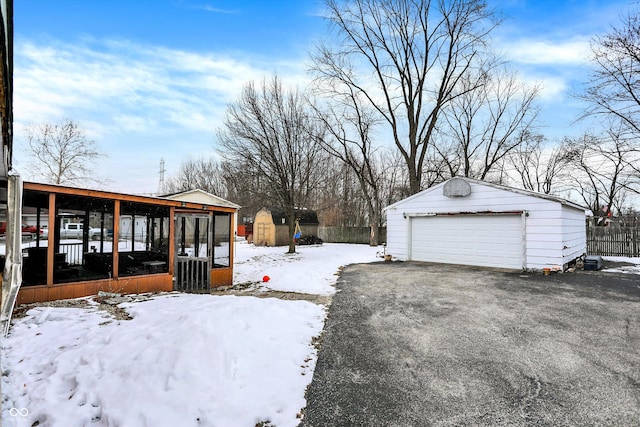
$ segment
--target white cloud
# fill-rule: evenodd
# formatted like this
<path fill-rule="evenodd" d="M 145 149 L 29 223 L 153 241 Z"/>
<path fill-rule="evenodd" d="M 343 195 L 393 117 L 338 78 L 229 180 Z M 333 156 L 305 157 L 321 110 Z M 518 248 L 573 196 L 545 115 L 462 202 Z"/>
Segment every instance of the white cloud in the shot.
<path fill-rule="evenodd" d="M 131 174 L 149 175 L 147 189 L 130 188 L 132 180 L 125 178 L 129 172 L 113 171 L 113 190 L 129 192 L 155 191 L 159 158 L 164 156 L 168 162 L 178 163 L 188 156 L 212 148 L 215 130 L 221 123 L 227 105 L 239 96 L 242 88 L 250 80 L 261 80 L 275 72 L 287 83 L 305 84 L 304 63 L 251 57 L 241 53 L 233 57 L 227 54 L 189 52 L 122 41 L 85 39 L 73 45 L 49 39 L 45 42 L 19 39 L 15 43 L 14 100 L 14 113 L 16 134 L 26 124 L 70 118 L 85 127 L 89 136 L 97 141 L 109 157 L 110 167 L 133 164 L 135 169 Z"/>
<path fill-rule="evenodd" d="M 223 9 L 208 5 L 203 5 L 205 6 L 196 6 L 195 9 L 198 9 L 213 13 L 230 14 L 236 14 L 240 13 L 240 11 L 236 9 Z"/>
<path fill-rule="evenodd" d="M 560 75 L 540 74 L 534 74 L 520 73 L 520 79 L 527 87 L 532 88 L 537 86 L 540 87 L 539 100 L 542 101 L 551 101 L 555 102 L 562 101 L 566 96 L 569 86 L 567 79 Z"/>
<path fill-rule="evenodd" d="M 558 101 L 562 100 L 566 95 L 569 87 L 568 83 L 563 77 L 546 76 L 541 79 L 542 89 L 540 95 L 541 100 Z"/>
<path fill-rule="evenodd" d="M 589 38 L 585 37 L 575 37 L 571 39 L 559 41 L 543 39 L 532 39 L 500 40 L 497 44 L 499 50 L 505 53 L 508 58 L 513 61 L 524 64 L 547 65 L 581 65 L 587 63 L 589 56 Z"/>

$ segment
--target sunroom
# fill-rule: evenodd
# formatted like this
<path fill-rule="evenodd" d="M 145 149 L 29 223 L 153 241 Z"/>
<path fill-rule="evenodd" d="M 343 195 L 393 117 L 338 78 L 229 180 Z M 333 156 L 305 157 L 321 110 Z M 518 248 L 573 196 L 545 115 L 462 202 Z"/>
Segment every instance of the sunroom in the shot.
<path fill-rule="evenodd" d="M 199 191 L 162 197 L 150 197 L 26 182 L 23 187 L 23 212 L 28 212 L 38 232 L 23 238 L 23 279 L 17 302 L 26 303 L 87 296 L 102 291 L 118 293 L 135 293 L 161 291 L 209 292 L 212 287 L 232 284 L 233 272 L 233 249 L 235 216 L 239 206 L 203 191 Z"/>

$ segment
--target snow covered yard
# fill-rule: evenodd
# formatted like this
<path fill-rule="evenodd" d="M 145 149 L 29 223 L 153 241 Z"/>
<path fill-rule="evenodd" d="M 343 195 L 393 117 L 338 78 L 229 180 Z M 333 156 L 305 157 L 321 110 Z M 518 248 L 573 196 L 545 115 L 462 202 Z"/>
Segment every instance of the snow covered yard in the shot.
<path fill-rule="evenodd" d="M 305 406 L 304 392 L 312 378 L 317 355 L 311 341 L 321 333 L 326 313 L 326 307 L 305 301 L 293 301 L 245 296 L 218 296 L 169 293 L 120 304 L 133 319 L 120 321 L 106 312 L 91 298 L 85 298 L 86 308 L 36 307 L 14 321 L 9 337 L 3 340 L 2 357 L 3 426 L 27 427 L 32 425 L 69 427 L 78 426 L 249 426 L 297 426 L 300 412 Z M 285 255 L 286 248 L 260 248 L 238 242 L 234 281 L 275 290 L 327 295 L 332 293 L 339 267 L 352 263 L 377 261 L 377 249 L 362 245 L 330 244 L 298 247 L 299 254 Z M 270 276 L 269 282 L 261 282 L 264 275 Z"/>

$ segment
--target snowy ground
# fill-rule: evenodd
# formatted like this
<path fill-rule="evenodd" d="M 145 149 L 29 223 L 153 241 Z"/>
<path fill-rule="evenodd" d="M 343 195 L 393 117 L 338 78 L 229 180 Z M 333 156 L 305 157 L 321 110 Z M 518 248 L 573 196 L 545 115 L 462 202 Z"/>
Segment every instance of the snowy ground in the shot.
<path fill-rule="evenodd" d="M 257 425 L 296 426 L 299 422 L 298 415 L 305 406 L 304 392 L 311 380 L 316 360 L 312 339 L 320 334 L 326 313 L 325 307 L 308 302 L 244 296 L 214 296 L 171 293 L 144 297 L 140 301 L 120 304 L 133 319 L 120 321 L 99 308 L 92 298 L 80 299 L 88 308 L 36 307 L 14 322 L 9 337 L 1 342 L 3 403 L 2 426 L 17 427 L 41 426 L 66 427 L 82 426 L 161 427 L 190 426 L 253 427 Z M 361 245 L 330 244 L 300 247 L 297 254 L 288 255 L 285 248 L 261 248 L 237 242 L 234 282 L 258 288 L 323 295 L 333 294 L 337 271 L 342 265 L 377 261 L 379 249 Z M 607 270 L 640 274 L 640 258 L 604 258 L 609 261 L 626 262 L 632 265 Z"/>
<path fill-rule="evenodd" d="M 14 322 L 9 337 L 3 340 L 1 349 L 3 406 L 2 425 L 13 427 L 43 426 L 66 427 L 82 426 L 159 427 L 194 426 L 253 427 L 260 423 L 265 426 L 297 426 L 301 409 L 305 407 L 304 392 L 312 378 L 317 355 L 311 341 L 322 331 L 327 308 L 305 301 L 292 301 L 244 296 L 219 296 L 170 293 L 121 304 L 133 319 L 120 321 L 99 308 L 92 298 L 86 298 L 87 308 L 36 307 Z M 287 255 L 284 248 L 260 248 L 238 242 L 234 281 L 277 290 L 326 295 L 333 293 L 339 267 L 352 263 L 377 261 L 377 249 L 362 245 L 330 244 L 300 247 L 298 254 Z M 264 275 L 271 278 L 263 283 Z"/>
<path fill-rule="evenodd" d="M 296 254 L 286 254 L 286 249 L 279 247 L 268 248 L 239 243 L 234 265 L 234 284 L 252 283 L 268 289 L 291 292 L 298 292 L 322 295 L 329 295 L 335 292 L 334 286 L 339 267 L 349 264 L 358 263 L 364 263 L 382 260 L 375 255 L 383 248 L 376 249 L 365 245 L 325 244 L 321 246 L 299 246 Z M 269 276 L 269 282 L 261 282 L 264 276 Z"/>

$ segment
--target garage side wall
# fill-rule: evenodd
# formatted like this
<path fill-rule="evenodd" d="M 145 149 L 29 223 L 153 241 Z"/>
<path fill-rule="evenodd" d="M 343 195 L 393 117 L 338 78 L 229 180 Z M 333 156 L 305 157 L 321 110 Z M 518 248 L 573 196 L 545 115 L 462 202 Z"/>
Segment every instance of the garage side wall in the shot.
<path fill-rule="evenodd" d="M 572 256 L 581 251 L 580 242 L 584 238 L 584 213 L 582 213 L 582 223 L 583 237 L 579 235 L 577 224 L 580 211 L 572 208 L 564 209 L 560 202 L 540 198 L 477 183 L 470 182 L 471 194 L 465 197 L 447 197 L 442 194 L 444 183 L 433 187 L 390 206 L 387 210 L 387 253 L 400 260 L 408 260 L 410 239 L 409 233 L 410 221 L 405 215 L 416 215 L 434 213 L 491 212 L 527 211 L 528 215 L 525 219 L 525 264 L 527 269 L 541 269 L 547 267 L 562 266 Z M 571 235 L 565 238 L 562 225 L 571 225 Z M 562 249 L 569 242 L 571 250 Z"/>
<path fill-rule="evenodd" d="M 570 207 L 563 207 L 562 221 L 563 235 L 563 264 L 566 264 L 585 254 L 587 250 L 585 214 L 583 210 L 574 209 Z"/>

